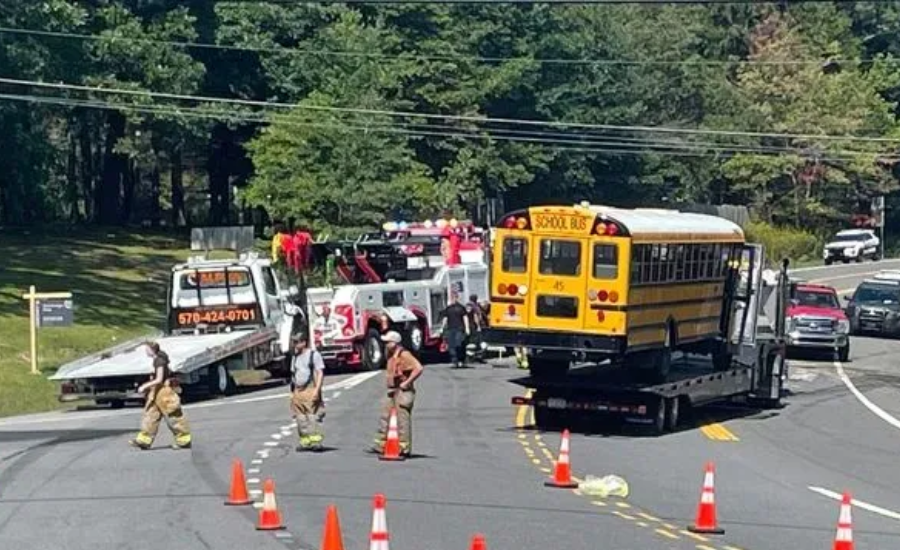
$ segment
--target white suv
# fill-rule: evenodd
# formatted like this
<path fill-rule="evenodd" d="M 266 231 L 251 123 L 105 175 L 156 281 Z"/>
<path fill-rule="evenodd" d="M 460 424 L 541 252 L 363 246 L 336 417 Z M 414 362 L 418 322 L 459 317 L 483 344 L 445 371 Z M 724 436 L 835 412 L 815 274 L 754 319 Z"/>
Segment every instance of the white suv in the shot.
<path fill-rule="evenodd" d="M 867 258 L 877 261 L 880 257 L 880 241 L 873 230 L 865 229 L 840 230 L 825 246 L 823 252 L 824 265 L 830 265 L 837 260 L 846 263 L 853 261 L 861 262 Z"/>

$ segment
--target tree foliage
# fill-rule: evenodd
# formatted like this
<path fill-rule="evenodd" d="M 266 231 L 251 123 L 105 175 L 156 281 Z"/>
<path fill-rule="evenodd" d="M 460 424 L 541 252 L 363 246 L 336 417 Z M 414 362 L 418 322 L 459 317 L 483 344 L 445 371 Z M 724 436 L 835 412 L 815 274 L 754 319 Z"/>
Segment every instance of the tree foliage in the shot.
<path fill-rule="evenodd" d="M 821 232 L 849 222 L 849 213 L 864 209 L 873 196 L 892 193 L 897 188 L 898 100 L 900 96 L 900 8 L 880 2 L 796 4 L 785 9 L 759 4 L 672 6 L 598 5 L 326 4 L 152 0 L 12 2 L 0 12 L 0 147 L 13 153 L 0 156 L 0 224 L 35 224 L 58 220 L 101 224 L 226 223 L 288 219 L 332 234 L 364 231 L 388 219 L 473 214 L 486 199 L 502 199 L 508 209 L 541 202 L 590 201 L 629 206 L 673 206 L 683 202 L 748 204 L 766 222 Z"/>

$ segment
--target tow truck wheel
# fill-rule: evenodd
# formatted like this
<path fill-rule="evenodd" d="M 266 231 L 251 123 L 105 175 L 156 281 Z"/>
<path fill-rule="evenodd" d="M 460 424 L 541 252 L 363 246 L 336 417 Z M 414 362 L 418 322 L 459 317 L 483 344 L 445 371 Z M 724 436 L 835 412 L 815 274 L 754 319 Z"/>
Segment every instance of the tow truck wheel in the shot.
<path fill-rule="evenodd" d="M 673 397 L 665 400 L 666 417 L 665 422 L 665 427 L 666 431 L 675 431 L 680 423 L 680 401 L 678 397 Z"/>
<path fill-rule="evenodd" d="M 210 394 L 224 396 L 230 395 L 233 391 L 234 387 L 234 381 L 224 364 L 219 364 L 212 370 L 208 373 Z"/>
<path fill-rule="evenodd" d="M 667 399 L 660 397 L 657 403 L 656 409 L 656 413 L 652 427 L 653 435 L 660 435 L 666 432 L 667 424 Z"/>
<path fill-rule="evenodd" d="M 365 369 L 371 371 L 383 369 L 385 362 L 385 357 L 384 350 L 380 335 L 378 331 L 374 329 L 370 329 L 367 334 L 363 352 L 363 365 Z"/>
<path fill-rule="evenodd" d="M 421 327 L 417 322 L 409 328 L 406 339 L 409 344 L 409 350 L 415 354 L 420 353 L 424 344 L 424 334 Z"/>

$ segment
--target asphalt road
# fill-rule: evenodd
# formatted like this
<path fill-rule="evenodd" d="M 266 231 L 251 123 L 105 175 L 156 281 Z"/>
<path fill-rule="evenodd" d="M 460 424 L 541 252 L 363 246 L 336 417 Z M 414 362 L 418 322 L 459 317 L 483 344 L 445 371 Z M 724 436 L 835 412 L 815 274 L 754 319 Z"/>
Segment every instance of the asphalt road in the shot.
<path fill-rule="evenodd" d="M 327 452 L 316 455 L 296 454 L 284 388 L 194 405 L 187 410 L 196 438 L 192 451 L 172 451 L 164 427 L 156 450 L 142 452 L 126 446 L 139 421 L 135 410 L 56 413 L 0 420 L 0 549 L 145 549 L 318 548 L 326 504 L 338 505 L 346 549 L 365 547 L 371 523 L 371 498 L 376 491 L 387 495 L 387 518 L 393 550 L 446 550 L 467 548 L 473 532 L 484 533 L 491 550 L 536 548 L 648 550 L 775 550 L 831 547 L 839 505 L 833 495 L 847 489 L 860 501 L 854 509 L 856 550 L 900 548 L 900 498 L 893 489 L 900 483 L 896 458 L 900 453 L 900 382 L 893 370 L 900 341 L 853 338 L 852 360 L 844 366 L 830 361 L 792 360 L 789 405 L 778 411 L 755 411 L 725 406 L 704 410 L 701 425 L 655 439 L 616 432 L 601 435 L 572 434 L 572 461 L 576 476 L 618 474 L 630 483 L 629 497 L 600 499 L 542 486 L 559 446 L 559 435 L 528 430 L 530 411 L 508 404 L 522 389 L 508 382 L 521 374 L 516 369 L 484 367 L 460 370 L 430 364 L 420 383 L 415 412 L 414 458 L 402 463 L 381 462 L 365 451 L 373 434 L 382 382 L 380 373 L 328 377 Z M 244 460 L 254 499 L 267 476 L 275 480 L 277 501 L 288 529 L 276 533 L 255 531 L 257 509 L 224 507 L 232 458 Z M 718 513 L 725 535 L 698 538 L 684 531 L 697 509 L 704 463 L 715 460 Z M 877 268 L 900 267 L 900 260 L 797 271 L 804 279 L 829 283 L 844 292 Z"/>

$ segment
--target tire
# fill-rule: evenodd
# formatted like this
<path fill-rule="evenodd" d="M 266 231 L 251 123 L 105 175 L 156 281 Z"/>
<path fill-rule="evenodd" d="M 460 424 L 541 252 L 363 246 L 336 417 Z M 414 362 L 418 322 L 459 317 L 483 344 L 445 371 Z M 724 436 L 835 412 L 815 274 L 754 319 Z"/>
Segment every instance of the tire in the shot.
<path fill-rule="evenodd" d="M 833 260 L 829 259 L 825 259 L 827 260 L 824 260 L 824 265 L 829 266 L 833 264 Z"/>
<path fill-rule="evenodd" d="M 840 348 L 837 353 L 837 358 L 839 362 L 844 363 L 849 362 L 850 356 L 850 346 L 849 341 L 846 345 Z"/>
<path fill-rule="evenodd" d="M 665 428 L 667 432 L 672 432 L 676 431 L 680 422 L 680 399 L 676 397 L 665 399 L 665 406 L 666 412 L 665 417 Z"/>
<path fill-rule="evenodd" d="M 109 405 L 110 408 L 116 410 L 124 408 L 125 404 L 125 400 L 115 399 L 101 399 L 95 401 L 95 404 L 99 406 Z"/>
<path fill-rule="evenodd" d="M 404 336 L 405 342 L 409 351 L 418 356 L 421 352 L 424 346 L 424 332 L 420 323 L 416 322 L 411 325 Z"/>
<path fill-rule="evenodd" d="M 209 394 L 217 396 L 226 396 L 230 395 L 234 392 L 235 384 L 231 375 L 224 364 L 220 364 L 210 368 L 207 372 Z"/>
<path fill-rule="evenodd" d="M 656 407 L 656 414 L 652 425 L 650 426 L 652 434 L 656 436 L 662 435 L 666 431 L 667 423 L 667 399 L 660 397 L 658 400 Z"/>
<path fill-rule="evenodd" d="M 384 368 L 386 364 L 384 346 L 381 340 L 381 337 L 378 331 L 374 329 L 370 329 L 367 333 L 364 345 L 363 354 L 363 359 L 362 364 L 364 369 L 370 371 L 380 370 Z"/>

